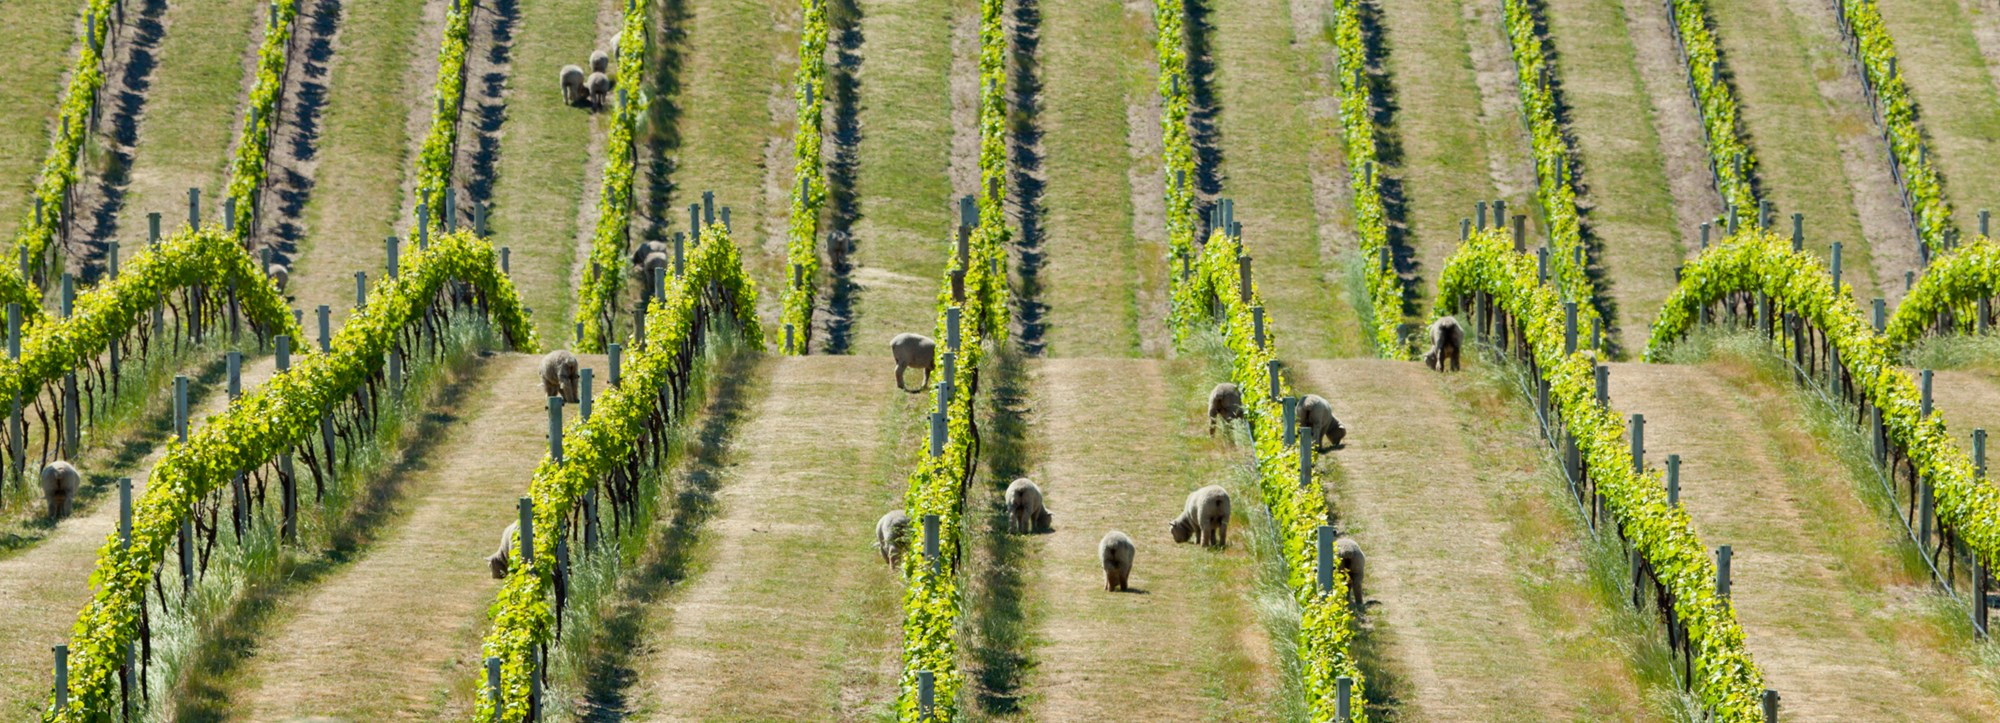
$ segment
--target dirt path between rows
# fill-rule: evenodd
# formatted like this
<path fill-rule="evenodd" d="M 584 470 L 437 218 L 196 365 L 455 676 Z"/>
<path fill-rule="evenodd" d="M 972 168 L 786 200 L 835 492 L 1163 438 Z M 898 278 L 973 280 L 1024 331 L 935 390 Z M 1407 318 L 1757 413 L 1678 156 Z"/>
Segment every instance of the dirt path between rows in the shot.
<path fill-rule="evenodd" d="M 1636 68 L 1649 101 L 1669 189 L 1674 202 L 1676 237 L 1684 254 L 1699 248 L 1699 225 L 1712 221 L 1723 213 L 1722 199 L 1714 187 L 1713 174 L 1708 170 L 1710 157 L 1698 108 L 1689 97 L 1686 65 L 1681 59 L 1670 18 L 1660 4 L 1641 0 L 1622 0 L 1624 23 L 1636 54 Z"/>
<path fill-rule="evenodd" d="M 235 718 L 260 721 L 286 716 L 324 715 L 349 720 L 433 720 L 463 704 L 445 693 L 475 675 L 480 663 L 479 643 L 498 582 L 491 578 L 484 558 L 494 552 L 501 530 L 517 516 L 515 504 L 547 451 L 545 399 L 539 392 L 539 356 L 504 353 L 482 360 L 462 415 L 433 453 L 400 469 L 401 517 L 380 530 L 351 563 L 288 600 L 243 667 L 242 690 L 235 697 Z M 584 364 L 605 373 L 605 360 L 586 356 Z"/>
<path fill-rule="evenodd" d="M 1681 498 L 1705 544 L 1733 546 L 1732 601 L 1746 634 L 1749 651 L 1764 673 L 1767 685 L 1782 695 L 1782 717 L 1791 720 L 1990 719 L 1996 714 L 1993 698 L 1925 619 L 1934 595 L 1927 579 L 1913 577 L 1897 563 L 1901 534 L 1863 504 L 1846 475 L 1826 471 L 1841 469 L 1796 418 L 1799 411 L 1788 393 L 1726 362 L 1695 367 L 1617 364 L 1611 369 L 1611 404 L 1622 414 L 1644 414 L 1647 457 L 1658 465 L 1669 453 L 1682 456 Z"/>
<path fill-rule="evenodd" d="M 75 517 L 65 520 L 36 547 L 0 560 L 0 608 L 9 612 L 0 616 L 0 680 L 0 713 L 16 717 L 32 717 L 46 704 L 50 689 L 50 646 L 67 641 L 76 617 L 90 597 L 89 578 L 107 538 L 116 534 L 119 514 L 115 487 L 108 496 Z M 134 503 L 143 498 L 148 474 L 165 456 L 166 446 L 162 443 L 132 471 Z M 242 372 L 243 389 L 253 389 L 269 379 L 276 369 L 274 359 L 266 357 L 247 362 Z M 225 394 L 213 394 L 191 413 L 190 429 L 197 429 L 207 416 L 222 412 L 228 401 Z"/>
<path fill-rule="evenodd" d="M 1172 341 L 1164 319 L 1172 286 L 1166 275 L 1179 272 L 1166 266 L 1168 240 L 1166 229 L 1164 146 L 1162 122 L 1163 101 L 1153 85 L 1143 91 L 1127 92 L 1125 112 L 1128 162 L 1127 179 L 1136 268 L 1142 270 L 1135 282 L 1135 324 L 1142 356 L 1163 357 Z M 1126 26 L 1141 26 L 1132 31 L 1143 37 L 1153 37 L 1147 29 L 1154 27 L 1151 2 L 1144 0 L 1122 0 Z M 1157 85 L 1160 70 L 1154 53 L 1146 53 L 1136 72 L 1145 72 Z"/>
<path fill-rule="evenodd" d="M 1253 562 L 1245 545 L 1256 500 L 1236 496 L 1229 548 L 1220 551 L 1173 543 L 1165 527 L 1193 488 L 1220 482 L 1225 465 L 1242 458 L 1206 438 L 1200 405 L 1169 385 L 1165 362 L 1146 360 L 1062 359 L 1033 365 L 1032 423 L 1046 462 L 1033 476 L 1044 491 L 1055 531 L 1028 539 L 1030 608 L 1036 610 L 1036 664 L 1025 684 L 1029 715 L 1038 720 L 1257 720 L 1270 711 L 1277 682 L 1269 642 L 1257 621 L 1249 588 Z M 1096 546 L 1113 529 L 1128 533 L 1136 547 L 1129 593 L 1108 593 Z M 1103 413 L 1114 398 L 1122 407 L 1119 414 Z"/>
<path fill-rule="evenodd" d="M 897 694 L 901 581 L 873 548 L 875 519 L 900 504 L 908 470 L 903 453 L 916 410 L 889 384 L 883 358 L 812 356 L 767 361 L 768 389 L 727 451 L 713 516 L 705 525 L 697 575 L 677 585 L 651 615 L 641 639 L 625 642 L 636 650 L 633 720 L 799 719 L 856 721 L 869 719 Z"/>

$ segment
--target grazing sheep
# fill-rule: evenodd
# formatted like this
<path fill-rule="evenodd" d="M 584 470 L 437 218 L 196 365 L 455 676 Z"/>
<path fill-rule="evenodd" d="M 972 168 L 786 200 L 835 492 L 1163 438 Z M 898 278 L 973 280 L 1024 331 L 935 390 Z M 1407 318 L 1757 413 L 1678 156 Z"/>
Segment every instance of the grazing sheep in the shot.
<path fill-rule="evenodd" d="M 277 290 L 281 295 L 285 292 L 289 281 L 289 271 L 287 266 L 278 264 L 272 264 L 268 270 L 268 275 Z"/>
<path fill-rule="evenodd" d="M 597 73 L 607 73 L 609 68 L 610 60 L 610 55 L 601 50 L 591 52 L 589 63 L 591 70 Z"/>
<path fill-rule="evenodd" d="M 1336 554 L 1340 568 L 1346 574 L 1351 606 L 1358 611 L 1363 608 L 1363 578 L 1365 570 L 1365 556 L 1357 542 L 1349 537 L 1342 536 L 1336 540 Z"/>
<path fill-rule="evenodd" d="M 1463 337 L 1462 329 L 1454 317 L 1446 316 L 1438 319 L 1429 327 L 1433 346 L 1423 356 L 1424 363 L 1433 370 L 1445 371 L 1445 364 L 1449 362 L 1449 370 L 1455 372 L 1460 370 L 1460 350 Z"/>
<path fill-rule="evenodd" d="M 613 81 L 608 75 L 600 72 L 590 74 L 587 81 L 587 85 L 590 96 L 590 102 L 595 107 L 601 109 L 605 106 L 609 94 L 613 87 Z"/>
<path fill-rule="evenodd" d="M 1314 443 L 1314 451 L 1319 452 L 1340 448 L 1346 432 L 1344 426 L 1334 417 L 1330 403 L 1325 399 L 1317 395 L 1307 394 L 1298 405 L 1297 423 L 1302 433 L 1300 443 Z M 1322 439 L 1328 444 L 1324 447 L 1317 446 Z"/>
<path fill-rule="evenodd" d="M 1010 533 L 1033 533 L 1049 531 L 1052 527 L 1052 514 L 1044 505 L 1043 493 L 1037 485 L 1027 478 L 1020 478 L 1012 482 L 1006 491 L 1006 501 L 1010 516 Z"/>
<path fill-rule="evenodd" d="M 636 271 L 642 282 L 646 284 L 646 288 L 649 289 L 655 270 L 667 270 L 671 268 L 671 262 L 668 255 L 664 253 L 653 253 L 645 257 L 640 263 Z"/>
<path fill-rule="evenodd" d="M 894 337 L 891 342 L 892 355 L 896 363 L 896 380 L 898 388 L 910 393 L 920 393 L 929 386 L 931 374 L 935 364 L 936 344 L 931 338 L 913 333 L 903 333 Z M 906 368 L 921 369 L 924 373 L 924 381 L 919 387 L 912 389 L 904 385 L 903 374 Z"/>
<path fill-rule="evenodd" d="M 504 579 L 510 571 L 511 565 L 511 555 L 514 549 L 519 526 L 518 522 L 508 524 L 503 532 L 498 550 L 488 558 L 493 579 Z"/>
<path fill-rule="evenodd" d="M 540 370 L 546 397 L 560 396 L 567 403 L 574 403 L 578 402 L 579 359 L 568 350 L 557 350 L 547 355 L 542 361 Z"/>
<path fill-rule="evenodd" d="M 876 546 L 884 561 L 892 567 L 899 566 L 907 547 L 907 540 L 910 518 L 903 509 L 895 509 L 882 516 L 878 521 L 876 528 L 877 541 Z"/>
<path fill-rule="evenodd" d="M 1114 530 L 1103 536 L 1099 546 L 1100 559 L 1106 575 L 1106 591 L 1111 592 L 1126 591 L 1135 556 L 1135 549 L 1131 540 L 1125 533 Z"/>
<path fill-rule="evenodd" d="M 668 245 L 664 242 L 656 240 L 652 240 L 635 247 L 630 258 L 631 265 L 636 268 L 641 266 L 647 257 L 653 254 L 666 254 L 670 252 Z"/>
<path fill-rule="evenodd" d="M 1225 423 L 1243 419 L 1245 415 L 1245 410 L 1240 389 L 1233 383 L 1224 382 L 1216 385 L 1210 393 L 1208 411 L 1210 436 L 1214 435 L 1218 417 Z"/>
<path fill-rule="evenodd" d="M 1172 537 L 1176 543 L 1187 543 L 1198 531 L 1200 544 L 1204 546 L 1226 546 L 1228 526 L 1231 513 L 1231 500 L 1227 491 L 1219 486 L 1211 485 L 1193 491 L 1186 497 L 1182 514 L 1168 523 Z"/>
<path fill-rule="evenodd" d="M 575 65 L 566 65 L 561 69 L 559 77 L 565 103 L 572 106 L 581 105 L 588 100 L 589 90 L 583 69 Z"/>
<path fill-rule="evenodd" d="M 40 482 L 48 508 L 48 517 L 52 521 L 65 517 L 70 514 L 72 504 L 81 486 L 81 477 L 76 468 L 67 461 L 58 460 L 42 468 L 40 475 Z"/>

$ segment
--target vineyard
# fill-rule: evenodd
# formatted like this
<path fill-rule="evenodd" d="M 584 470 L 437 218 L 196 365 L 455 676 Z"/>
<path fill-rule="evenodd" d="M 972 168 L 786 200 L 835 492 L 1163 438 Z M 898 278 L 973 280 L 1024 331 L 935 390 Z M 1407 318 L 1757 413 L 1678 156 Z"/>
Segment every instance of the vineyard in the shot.
<path fill-rule="evenodd" d="M 0 7 L 1 119 L 0 334 L 0 715 L 8 720 L 985 721 L 1993 720 L 2000 717 L 2000 653 L 1989 626 L 2000 597 L 2000 489 L 1991 481 L 1987 430 L 2000 424 L 2000 249 L 1989 210 L 2000 204 L 2000 16 L 1977 4 L 1913 0 L 915 0 L 26 0 Z"/>

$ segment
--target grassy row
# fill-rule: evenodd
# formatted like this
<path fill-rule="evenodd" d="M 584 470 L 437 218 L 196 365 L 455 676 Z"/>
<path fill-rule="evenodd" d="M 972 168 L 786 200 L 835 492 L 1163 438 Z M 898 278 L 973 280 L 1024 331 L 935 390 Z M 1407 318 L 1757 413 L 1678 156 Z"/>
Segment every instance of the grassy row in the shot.
<path fill-rule="evenodd" d="M 1672 613 L 1684 627 L 1697 698 L 1724 721 L 1761 721 L 1762 674 L 1748 653 L 1743 631 L 1728 601 L 1715 593 L 1716 568 L 1684 508 L 1669 503 L 1662 476 L 1656 469 L 1634 470 L 1623 419 L 1596 397 L 1595 354 L 1566 352 L 1565 294 L 1539 279 L 1536 259 L 1513 251 L 1511 238 L 1501 230 L 1475 233 L 1449 263 L 1440 282 L 1439 309 L 1468 315 L 1479 309 L 1478 296 L 1490 301 L 1496 324 L 1507 324 L 1498 315 L 1510 320 L 1547 389 L 1548 405 L 1574 442 L 1582 464 L 1622 536 L 1638 554 L 1672 598 Z M 1652 338 L 1655 345 L 1668 336 L 1656 324 Z M 1674 318 L 1672 305 L 1660 318 Z"/>
<path fill-rule="evenodd" d="M 1404 285 L 1397 273 L 1388 240 L 1388 213 L 1381 194 L 1384 176 L 1377 159 L 1379 141 L 1374 116 L 1374 101 L 1367 73 L 1368 50 L 1363 33 L 1359 0 L 1334 0 L 1332 31 L 1338 57 L 1339 110 L 1353 206 L 1352 222 L 1365 270 L 1363 276 L 1372 308 L 1367 314 L 1373 321 L 1374 346 L 1381 356 L 1396 359 L 1410 358 L 1410 346 L 1401 339 Z"/>
<path fill-rule="evenodd" d="M 800 0 L 803 14 L 799 48 L 799 65 L 794 78 L 794 93 L 797 106 L 797 127 L 793 142 L 794 166 L 788 228 L 787 256 L 791 274 L 781 300 L 781 324 L 792 331 L 786 334 L 781 351 L 786 354 L 808 353 L 818 288 L 819 257 L 818 242 L 821 211 L 828 196 L 822 165 L 822 110 L 827 92 L 825 55 L 828 33 L 828 21 L 825 0 Z"/>
<path fill-rule="evenodd" d="M 647 4 L 628 1 L 621 30 L 614 46 L 620 51 L 614 60 L 613 79 L 621 100 L 612 102 L 612 118 L 590 260 L 580 288 L 574 321 L 582 326 L 583 336 L 574 342 L 580 351 L 603 352 L 611 338 L 611 323 L 621 292 L 634 201 L 633 184 L 637 161 L 635 141 L 638 121 L 646 111 L 647 98 L 626 91 L 642 87 L 650 37 L 648 29 L 652 8 Z"/>
<path fill-rule="evenodd" d="M 70 645 L 69 706 L 44 713 L 44 721 L 102 720 L 111 716 L 119 701 L 119 671 L 124 663 L 123 651 L 137 642 L 147 591 L 180 527 L 204 499 L 231 482 L 238 472 L 260 468 L 315 436 L 325 412 L 380 379 L 387 355 L 396 347 L 405 330 L 426 320 L 449 283 L 473 286 L 495 326 L 503 330 L 519 350 L 532 351 L 537 344 L 510 283 L 500 271 L 494 247 L 466 232 L 435 239 L 428 249 L 411 253 L 398 277 L 379 281 L 365 308 L 356 311 L 332 342 L 331 353 L 307 355 L 300 363 L 231 403 L 227 411 L 191 433 L 187 441 L 169 443 L 164 459 L 153 469 L 144 496 L 135 503 L 130 545 L 121 545 L 115 533 L 107 539 L 91 577 L 93 596 L 79 616 Z M 255 277 L 261 274 L 246 253 L 225 257 L 230 277 Z M 212 226 L 201 233 L 219 234 Z"/>
<path fill-rule="evenodd" d="M 593 402 L 593 414 L 572 423 L 563 432 L 563 459 L 544 458 L 527 489 L 533 505 L 533 539 L 540 554 L 522 554 L 530 540 L 517 536 L 513 559 L 518 561 L 503 584 L 491 614 L 493 623 L 482 645 L 484 657 L 501 659 L 502 685 L 497 703 L 485 694 L 478 699 L 474 721 L 527 720 L 536 703 L 532 693 L 539 679 L 538 652 L 554 640 L 558 613 L 553 604 L 558 565 L 552 542 L 569 534 L 566 522 L 577 517 L 586 493 L 629 464 L 655 417 L 664 414 L 665 389 L 695 361 L 687 356 L 702 333 L 700 326 L 718 315 L 730 319 L 748 343 L 761 344 L 762 335 L 755 309 L 757 293 L 725 226 L 710 223 L 692 249 L 683 275 L 673 276 L 663 295 L 653 298 L 647 312 L 646 342 L 624 359 L 621 377 Z M 486 671 L 480 668 L 478 687 L 485 689 Z"/>
<path fill-rule="evenodd" d="M 111 13 L 120 0 L 89 0 L 85 6 L 81 45 L 68 73 L 69 81 L 60 99 L 54 138 L 32 192 L 33 208 L 28 211 L 14 242 L 13 254 L 26 253 L 31 274 L 39 278 L 47 267 L 49 253 L 60 228 L 69 219 L 61 218 L 60 210 L 79 178 L 79 161 L 86 140 L 92 132 L 90 123 L 98 92 L 105 84 L 103 52 L 111 29 Z M 5 301 L 16 301 L 17 284 L 26 284 L 12 263 L 0 265 L 0 294 L 6 295 Z M 39 293 L 31 297 L 39 301 Z"/>
<path fill-rule="evenodd" d="M 1861 70 L 1861 75 L 1885 129 L 1885 140 L 1891 152 L 1893 170 L 1902 187 L 1904 205 L 1910 212 L 1920 241 L 1934 253 L 1944 253 L 1955 234 L 1951 208 L 1943 186 L 1943 180 L 1931 158 L 1915 100 L 1897 67 L 1895 47 L 1874 0 L 1834 0 L 1841 14 L 1842 28 Z"/>
<path fill-rule="evenodd" d="M 1685 63 L 1692 96 L 1700 114 L 1716 188 L 1722 198 L 1725 211 L 1741 226 L 1757 225 L 1759 208 L 1756 174 L 1757 163 L 1740 116 L 1740 106 L 1733 83 L 1727 77 L 1707 0 L 1672 0 L 1667 6 Z"/>

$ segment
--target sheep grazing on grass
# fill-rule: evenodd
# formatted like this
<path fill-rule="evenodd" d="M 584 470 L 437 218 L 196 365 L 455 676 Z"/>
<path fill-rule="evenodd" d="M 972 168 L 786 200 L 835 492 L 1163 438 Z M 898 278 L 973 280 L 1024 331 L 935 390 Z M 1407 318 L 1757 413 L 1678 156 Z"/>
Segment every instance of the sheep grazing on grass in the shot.
<path fill-rule="evenodd" d="M 928 337 L 912 333 L 903 333 L 894 337 L 891 342 L 892 355 L 896 364 L 896 381 L 898 388 L 910 393 L 919 393 L 929 386 L 931 374 L 935 364 L 936 342 Z M 924 373 L 924 381 L 920 386 L 913 388 L 906 387 L 902 376 L 906 368 L 921 369 Z"/>
<path fill-rule="evenodd" d="M 892 567 L 900 566 L 900 562 L 907 548 L 908 529 L 910 525 L 910 518 L 903 509 L 895 509 L 882 516 L 876 526 L 876 546 L 884 561 Z"/>
<path fill-rule="evenodd" d="M 652 240 L 636 246 L 630 255 L 630 264 L 636 269 L 642 266 L 647 257 L 656 254 L 670 254 L 670 249 L 666 243 L 658 240 Z"/>
<path fill-rule="evenodd" d="M 1449 363 L 1449 371 L 1460 371 L 1460 351 L 1464 333 L 1455 318 L 1450 316 L 1438 318 L 1429 328 L 1432 340 L 1432 348 L 1423 355 L 1424 363 L 1433 370 L 1446 371 L 1446 364 Z"/>
<path fill-rule="evenodd" d="M 1346 431 L 1343 425 L 1334 417 L 1330 403 L 1320 396 L 1307 394 L 1298 405 L 1297 422 L 1301 434 L 1300 443 L 1313 443 L 1315 452 L 1323 452 L 1341 447 Z M 1327 442 L 1325 447 L 1318 446 L 1321 440 Z"/>
<path fill-rule="evenodd" d="M 653 253 L 646 256 L 639 264 L 637 272 L 642 282 L 648 286 L 645 287 L 649 290 L 656 271 L 670 271 L 671 263 L 668 255 L 664 253 Z"/>
<path fill-rule="evenodd" d="M 589 74 L 587 81 L 587 87 L 589 92 L 591 105 L 601 110 L 605 105 L 610 92 L 613 88 L 613 82 L 609 76 L 600 72 Z"/>
<path fill-rule="evenodd" d="M 519 526 L 519 522 L 511 523 L 504 529 L 498 550 L 488 558 L 493 579 L 503 579 L 509 574 L 511 567 L 511 556 L 514 549 Z"/>
<path fill-rule="evenodd" d="M 279 293 L 283 294 L 286 290 L 289 280 L 289 270 L 287 266 L 279 264 L 272 264 L 266 273 Z"/>
<path fill-rule="evenodd" d="M 539 371 L 544 384 L 545 396 L 552 397 L 559 396 L 567 403 L 578 403 L 579 361 L 574 354 L 566 350 L 557 350 L 544 357 Z"/>
<path fill-rule="evenodd" d="M 601 50 L 591 52 L 589 63 L 592 72 L 601 73 L 609 73 L 610 55 Z"/>
<path fill-rule="evenodd" d="M 1037 485 L 1027 478 L 1021 478 L 1013 481 L 1006 491 L 1006 502 L 1010 517 L 1010 533 L 1033 533 L 1046 532 L 1052 530 L 1052 513 L 1045 507 L 1043 493 Z"/>
<path fill-rule="evenodd" d="M 1131 540 L 1125 533 L 1115 530 L 1106 534 L 1102 539 L 1099 546 L 1100 559 L 1104 569 L 1106 578 L 1106 591 L 1111 592 L 1127 591 L 1129 578 L 1135 555 L 1135 549 Z"/>
<path fill-rule="evenodd" d="M 77 469 L 67 461 L 58 460 L 44 467 L 40 474 L 40 484 L 45 496 L 48 509 L 48 518 L 52 521 L 68 516 L 81 484 L 81 478 Z"/>
<path fill-rule="evenodd" d="M 560 71 L 559 77 L 564 100 L 566 104 L 573 106 L 581 105 L 589 100 L 589 90 L 585 72 L 581 67 L 574 65 L 566 65 Z"/>
<path fill-rule="evenodd" d="M 1199 543 L 1204 546 L 1226 547 L 1228 526 L 1231 514 L 1231 499 L 1227 491 L 1220 486 L 1210 485 L 1191 492 L 1185 499 L 1183 513 L 1168 523 L 1172 537 L 1176 543 L 1186 543 L 1199 534 Z"/>
<path fill-rule="evenodd" d="M 1241 391 L 1235 384 L 1226 382 L 1215 385 L 1209 396 L 1208 414 L 1209 418 L 1209 435 L 1214 435 L 1218 418 L 1225 423 L 1243 419 L 1245 414 Z"/>
<path fill-rule="evenodd" d="M 1342 536 L 1336 540 L 1336 554 L 1340 568 L 1346 574 L 1350 604 L 1357 612 L 1363 608 L 1363 580 L 1365 569 L 1365 556 L 1357 542 L 1350 537 Z"/>

